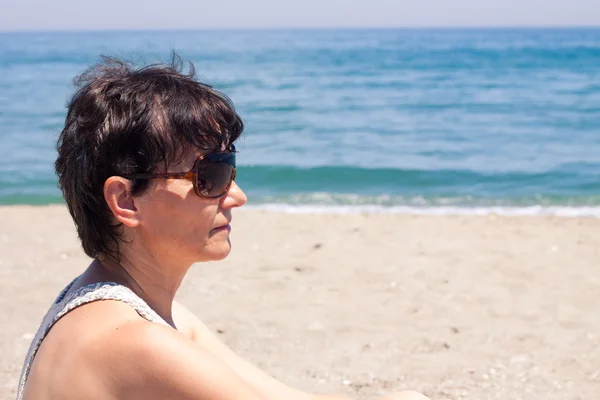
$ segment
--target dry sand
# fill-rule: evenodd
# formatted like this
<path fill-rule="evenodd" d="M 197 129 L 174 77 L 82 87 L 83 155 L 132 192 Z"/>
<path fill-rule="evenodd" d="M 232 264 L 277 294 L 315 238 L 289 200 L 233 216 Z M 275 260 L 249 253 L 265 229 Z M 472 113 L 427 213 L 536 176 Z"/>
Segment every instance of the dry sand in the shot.
<path fill-rule="evenodd" d="M 284 382 L 308 390 L 366 398 L 408 388 L 422 391 L 433 398 L 474 399 L 600 399 L 600 219 L 543 217 L 364 215 L 298 215 L 242 209 L 234 214 L 232 255 L 225 261 L 193 266 L 177 298 L 216 331 L 236 351 Z M 70 218 L 63 206 L 35 207 L 0 207 L 0 305 L 2 324 L 0 355 L 2 399 L 13 399 L 24 355 L 43 314 L 63 286 L 84 269 L 89 262 L 80 249 Z"/>

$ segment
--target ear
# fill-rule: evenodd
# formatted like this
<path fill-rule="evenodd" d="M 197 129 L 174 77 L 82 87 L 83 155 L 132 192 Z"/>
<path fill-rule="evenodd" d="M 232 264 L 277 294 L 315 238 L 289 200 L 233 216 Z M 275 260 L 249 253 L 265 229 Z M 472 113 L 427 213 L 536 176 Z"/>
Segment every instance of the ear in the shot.
<path fill-rule="evenodd" d="M 125 178 L 115 176 L 111 176 L 104 182 L 104 195 L 106 203 L 116 219 L 120 222 L 129 227 L 135 227 L 139 225 L 141 219 L 141 215 L 136 204 L 136 199 L 131 195 L 132 181 Z"/>

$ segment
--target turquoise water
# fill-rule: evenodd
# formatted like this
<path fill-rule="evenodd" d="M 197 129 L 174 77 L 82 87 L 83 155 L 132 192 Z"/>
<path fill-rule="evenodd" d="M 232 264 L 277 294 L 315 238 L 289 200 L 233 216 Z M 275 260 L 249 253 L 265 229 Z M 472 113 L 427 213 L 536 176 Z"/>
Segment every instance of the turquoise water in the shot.
<path fill-rule="evenodd" d="M 600 215 L 600 30 L 527 30 L 349 30 L 48 33 L 0 33 L 0 204 L 42 204 L 62 202 L 53 170 L 56 138 L 62 126 L 72 78 L 98 59 L 100 53 L 123 57 L 136 62 L 166 60 L 172 48 L 196 65 L 199 79 L 212 83 L 231 97 L 247 125 L 240 146 L 238 183 L 245 189 L 252 205 L 296 211 L 324 209 L 353 210 L 358 209 L 438 213 L 484 213 L 489 211 L 523 214 Z"/>

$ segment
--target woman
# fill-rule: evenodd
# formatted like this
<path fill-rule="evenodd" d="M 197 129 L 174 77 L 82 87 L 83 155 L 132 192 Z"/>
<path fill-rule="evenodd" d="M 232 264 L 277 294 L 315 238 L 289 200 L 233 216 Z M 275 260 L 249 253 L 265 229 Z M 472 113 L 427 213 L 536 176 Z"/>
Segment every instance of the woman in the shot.
<path fill-rule="evenodd" d="M 103 63 L 82 74 L 77 83 L 79 89 L 70 101 L 64 129 L 59 138 L 56 166 L 59 182 L 85 251 L 93 260 L 86 270 L 62 291 L 47 314 L 31 346 L 20 381 L 18 399 L 127 399 L 312 400 L 337 398 L 306 393 L 284 385 L 241 358 L 228 348 L 201 322 L 173 298 L 192 263 L 224 259 L 232 248 L 229 238 L 232 210 L 245 204 L 246 196 L 235 182 L 235 142 L 242 132 L 243 124 L 227 97 L 193 78 L 193 67 L 189 75 L 181 74 L 181 61 L 168 66 L 156 65 L 136 70 L 119 60 L 107 59 Z M 390 399 L 424 399 L 421 394 L 407 392 L 391 395 Z"/>

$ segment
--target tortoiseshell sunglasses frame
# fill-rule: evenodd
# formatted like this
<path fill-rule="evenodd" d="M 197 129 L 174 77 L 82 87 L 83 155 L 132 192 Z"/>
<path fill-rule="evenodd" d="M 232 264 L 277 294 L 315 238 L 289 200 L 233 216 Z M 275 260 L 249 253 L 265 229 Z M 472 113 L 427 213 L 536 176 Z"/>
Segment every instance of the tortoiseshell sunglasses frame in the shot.
<path fill-rule="evenodd" d="M 195 193 L 200 197 L 210 199 L 215 199 L 223 196 L 228 192 L 236 176 L 236 150 L 233 144 L 228 147 L 228 152 L 221 152 L 209 153 L 198 158 L 194 163 L 190 171 L 177 173 L 149 173 L 131 174 L 123 175 L 124 178 L 131 179 L 183 179 L 192 181 Z M 208 196 L 201 193 L 203 188 L 199 187 L 198 171 L 200 164 L 224 164 L 232 167 L 231 176 L 228 183 L 218 195 Z"/>

